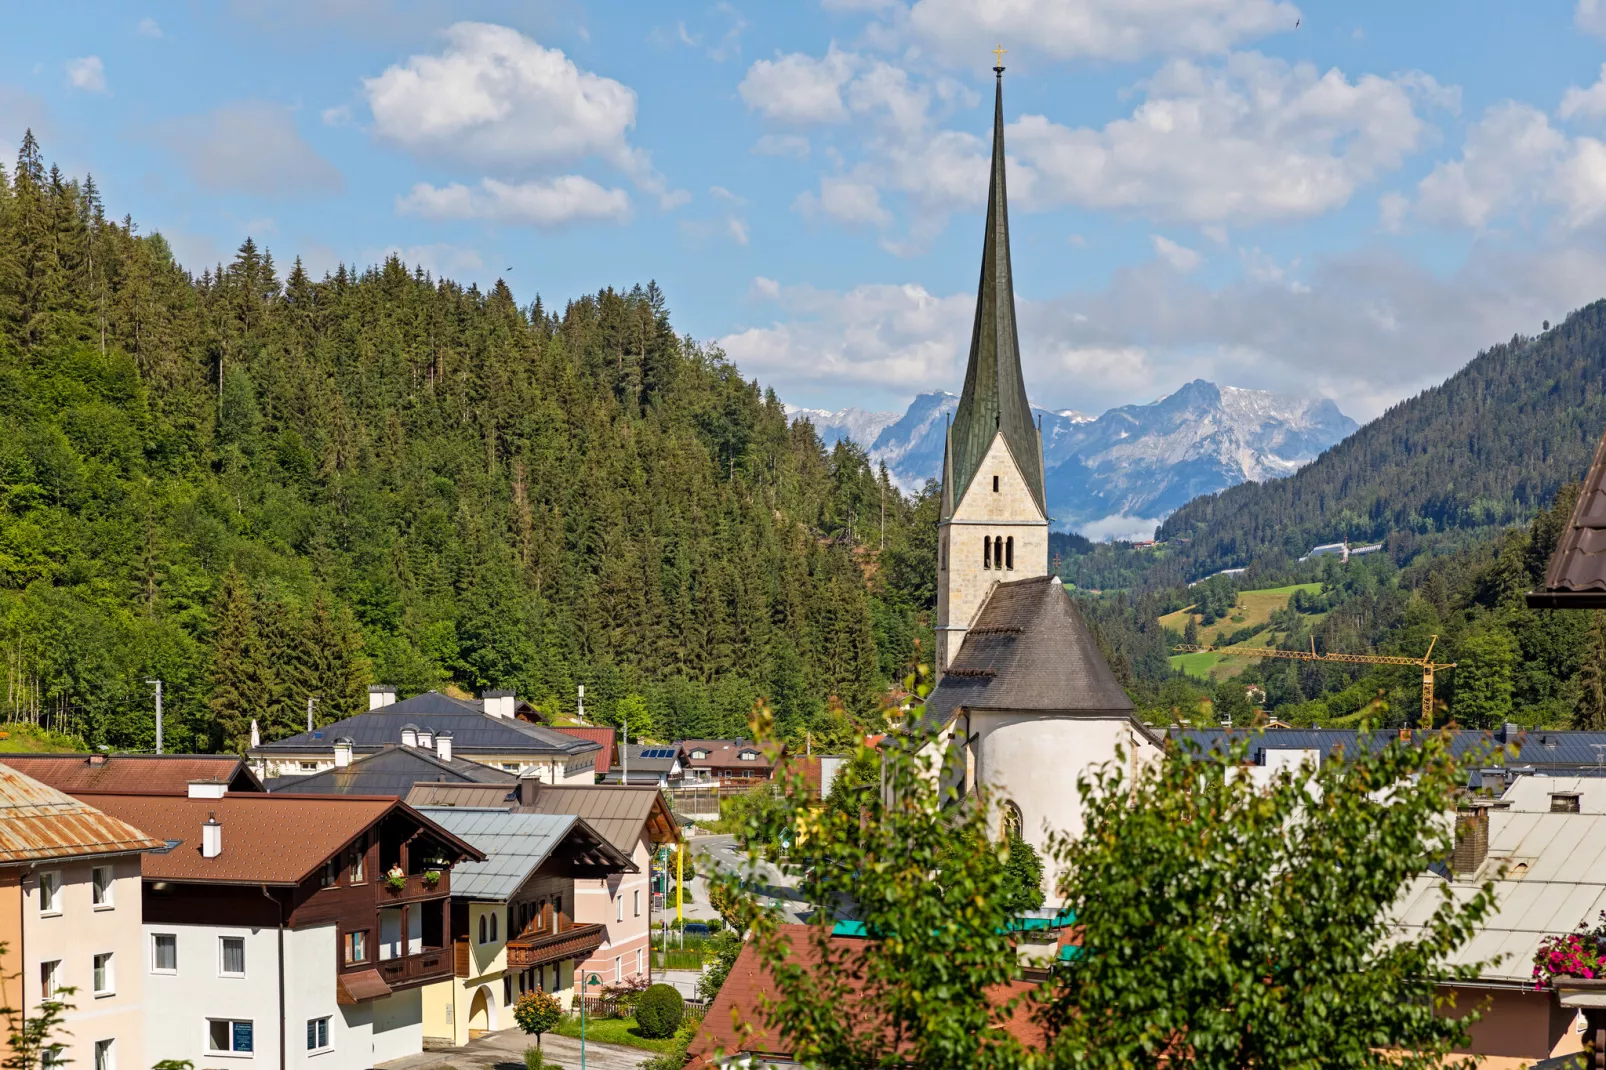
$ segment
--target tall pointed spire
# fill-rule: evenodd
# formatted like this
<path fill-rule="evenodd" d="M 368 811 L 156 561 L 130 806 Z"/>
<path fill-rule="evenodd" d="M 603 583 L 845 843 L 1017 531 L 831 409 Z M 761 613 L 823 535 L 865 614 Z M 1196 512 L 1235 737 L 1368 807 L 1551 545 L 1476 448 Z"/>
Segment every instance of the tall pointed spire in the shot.
<path fill-rule="evenodd" d="M 1002 90 L 1003 66 L 997 66 L 993 142 L 984 245 L 975 317 L 962 395 L 949 432 L 943 501 L 944 517 L 953 514 L 997 434 L 1001 432 L 1039 508 L 1046 514 L 1041 442 L 1025 392 L 1017 335 L 1009 245 Z"/>

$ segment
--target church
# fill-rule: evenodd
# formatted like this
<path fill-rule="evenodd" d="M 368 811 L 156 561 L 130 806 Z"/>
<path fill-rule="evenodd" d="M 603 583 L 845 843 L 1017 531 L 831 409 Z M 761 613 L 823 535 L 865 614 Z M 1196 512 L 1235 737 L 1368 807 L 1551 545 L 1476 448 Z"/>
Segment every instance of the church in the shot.
<path fill-rule="evenodd" d="M 1010 264 L 1002 94 L 1002 66 L 997 67 L 991 170 L 980 282 L 962 396 L 946 435 L 938 541 L 938 602 L 935 644 L 937 685 L 928 698 L 924 724 L 936 732 L 948 784 L 964 798 L 981 789 L 994 809 L 990 826 L 997 837 L 1017 832 L 1043 856 L 1050 889 L 1058 871 L 1046 848 L 1052 832 L 1080 835 L 1083 826 L 1077 782 L 1084 771 L 1123 755 L 1132 765 L 1159 756 L 1162 742 L 1136 719 L 1133 705 L 1111 671 L 1083 617 L 1048 566 L 1048 527 L 1041 432 L 1032 416 L 1021 365 Z"/>

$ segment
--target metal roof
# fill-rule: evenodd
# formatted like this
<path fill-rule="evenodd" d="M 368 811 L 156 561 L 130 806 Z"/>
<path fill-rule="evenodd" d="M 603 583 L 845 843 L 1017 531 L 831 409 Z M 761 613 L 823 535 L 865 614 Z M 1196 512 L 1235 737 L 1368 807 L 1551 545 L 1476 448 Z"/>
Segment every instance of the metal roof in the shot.
<path fill-rule="evenodd" d="M 654 844 L 677 842 L 680 837 L 679 829 L 657 786 L 611 785 L 542 785 L 538 786 L 533 803 L 527 809 L 546 814 L 577 814 L 617 849 L 628 856 L 633 854 L 637 844 L 644 835 Z"/>
<path fill-rule="evenodd" d="M 408 804 L 415 807 L 438 806 L 510 810 L 518 803 L 518 788 L 516 783 L 511 785 L 427 782 L 414 784 L 405 797 Z"/>
<path fill-rule="evenodd" d="M 1091 631 L 1056 576 L 1045 576 L 998 584 L 993 588 L 965 636 L 961 648 L 926 702 L 925 722 L 941 725 L 959 708 L 1038 711 L 1043 713 L 1131 715 L 1134 706 L 1106 662 Z"/>
<path fill-rule="evenodd" d="M 677 765 L 679 751 L 674 747 L 659 745 L 644 745 L 630 744 L 620 746 L 620 760 L 613 765 L 613 770 L 621 770 L 627 757 L 631 772 L 643 772 L 666 773 L 672 771 Z"/>
<path fill-rule="evenodd" d="M 163 792 L 187 796 L 189 782 L 202 780 L 221 781 L 232 791 L 262 791 L 265 787 L 239 756 L 235 755 L 62 753 L 5 755 L 4 761 L 19 772 L 70 794 L 81 790 L 115 792 L 120 791 Z"/>
<path fill-rule="evenodd" d="M 508 900 L 553 853 L 568 842 L 579 852 L 600 849 L 623 869 L 635 870 L 627 854 L 621 855 L 584 821 L 573 814 L 515 813 L 497 809 L 473 809 L 457 807 L 430 807 L 422 812 L 484 853 L 487 861 L 460 865 L 453 869 L 451 891 L 456 898 Z"/>
<path fill-rule="evenodd" d="M 1552 796 L 1559 794 L 1570 794 L 1578 796 L 1579 812 L 1586 814 L 1606 814 L 1606 778 L 1597 777 L 1537 776 L 1518 776 L 1499 799 L 1510 812 L 1551 812 Z"/>
<path fill-rule="evenodd" d="M 0 864 L 60 859 L 163 848 L 164 842 L 119 819 L 5 765 L 0 765 Z"/>
<path fill-rule="evenodd" d="M 588 755 L 602 749 L 598 742 L 566 735 L 553 729 L 512 718 L 500 718 L 484 713 L 479 702 L 468 702 L 431 691 L 281 740 L 252 748 L 248 753 L 254 757 L 332 751 L 336 738 L 351 738 L 357 751 L 368 751 L 401 741 L 403 728 L 410 725 L 423 730 L 452 732 L 454 753 L 526 754 L 539 757 Z"/>
<path fill-rule="evenodd" d="M 1452 753 L 1458 756 L 1482 752 L 1486 760 L 1513 772 L 1527 772 L 1606 775 L 1606 731 L 1562 731 L 1547 729 L 1524 730 L 1512 724 L 1493 731 L 1454 729 L 1433 730 L 1449 732 Z M 1209 750 L 1221 749 L 1230 739 L 1248 743 L 1250 760 L 1262 765 L 1266 750 L 1316 749 L 1326 756 L 1341 748 L 1352 753 L 1359 747 L 1373 752 L 1402 737 L 1400 729 L 1377 729 L 1362 733 L 1354 729 L 1243 728 L 1239 729 L 1172 729 L 1167 736 L 1172 742 L 1187 741 Z M 1409 738 L 1419 738 L 1420 730 L 1408 730 Z"/>
<path fill-rule="evenodd" d="M 360 757 L 344 768 L 334 768 L 303 776 L 275 778 L 269 786 L 271 791 L 311 794 L 389 795 L 405 798 L 416 784 L 428 782 L 497 784 L 510 789 L 517 783 L 517 775 L 456 756 L 449 762 L 441 760 L 433 751 L 391 743 L 372 754 Z"/>

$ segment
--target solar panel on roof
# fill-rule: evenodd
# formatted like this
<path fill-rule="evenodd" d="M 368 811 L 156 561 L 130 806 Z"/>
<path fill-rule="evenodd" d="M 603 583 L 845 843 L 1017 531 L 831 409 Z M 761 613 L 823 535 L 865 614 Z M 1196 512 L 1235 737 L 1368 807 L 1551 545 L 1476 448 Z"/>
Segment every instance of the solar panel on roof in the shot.
<path fill-rule="evenodd" d="M 674 757 L 676 751 L 672 748 L 648 748 L 640 752 L 640 757 L 654 759 L 665 759 Z"/>

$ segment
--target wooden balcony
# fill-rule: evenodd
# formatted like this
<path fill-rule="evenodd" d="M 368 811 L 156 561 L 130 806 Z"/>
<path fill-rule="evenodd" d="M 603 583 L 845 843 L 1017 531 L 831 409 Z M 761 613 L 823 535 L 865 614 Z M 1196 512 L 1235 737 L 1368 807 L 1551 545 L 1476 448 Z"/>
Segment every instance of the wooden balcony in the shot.
<path fill-rule="evenodd" d="M 393 990 L 413 987 L 450 979 L 453 975 L 453 956 L 450 948 L 426 949 L 420 952 L 396 958 L 380 960 L 374 967 L 383 981 Z"/>
<path fill-rule="evenodd" d="M 450 870 L 441 870 L 439 879 L 432 884 L 427 882 L 423 874 L 408 875 L 401 889 L 394 887 L 382 877 L 376 883 L 376 899 L 381 906 L 393 905 L 420 900 L 439 899 L 450 895 Z"/>
<path fill-rule="evenodd" d="M 507 967 L 511 970 L 519 970 L 571 959 L 586 959 L 601 946 L 606 936 L 606 927 L 599 923 L 562 928 L 557 932 L 533 932 L 528 929 L 506 944 Z"/>

